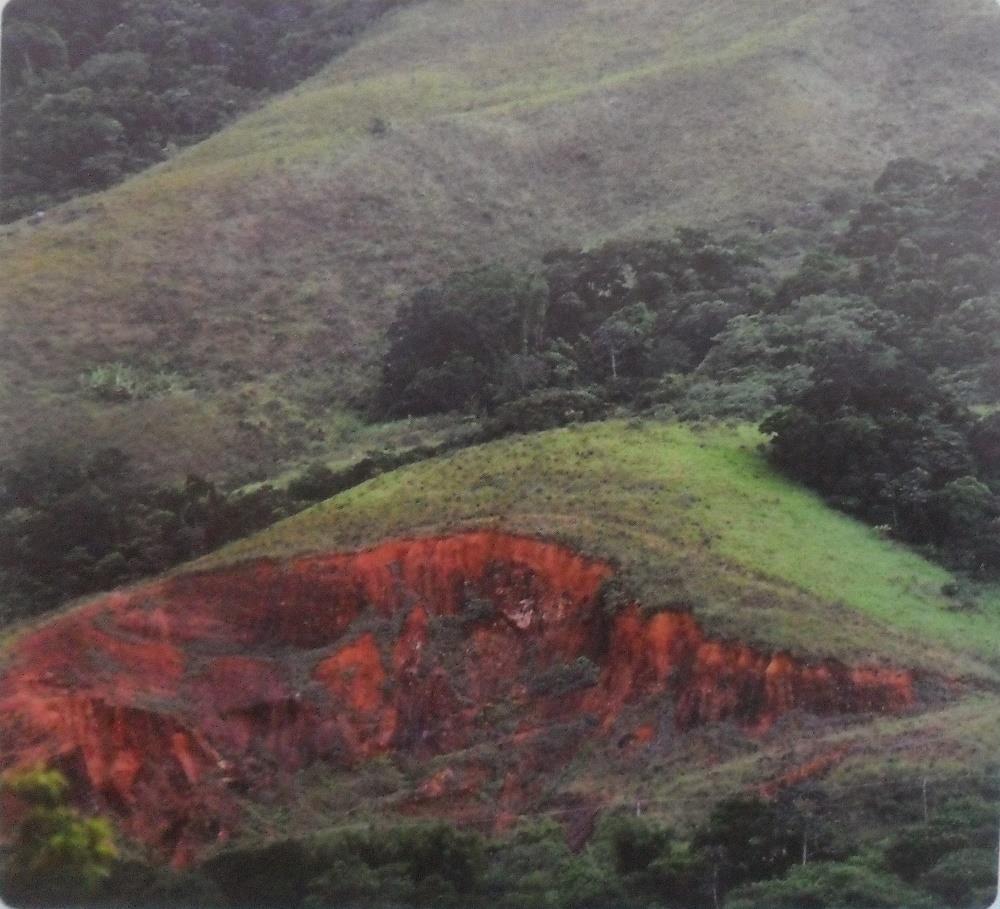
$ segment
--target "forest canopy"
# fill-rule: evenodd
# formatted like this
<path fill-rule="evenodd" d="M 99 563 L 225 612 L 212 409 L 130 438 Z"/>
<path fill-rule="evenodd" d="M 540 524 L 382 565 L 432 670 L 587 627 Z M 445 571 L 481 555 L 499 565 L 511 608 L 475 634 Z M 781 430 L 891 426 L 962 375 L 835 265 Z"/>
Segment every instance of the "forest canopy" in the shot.
<path fill-rule="evenodd" d="M 992 161 L 973 175 L 948 176 L 936 168 L 910 159 L 892 162 L 840 229 L 832 227 L 808 250 L 792 273 L 781 274 L 766 257 L 767 239 L 724 238 L 685 228 L 666 241 L 616 242 L 588 251 L 552 251 L 535 271 L 496 266 L 461 272 L 416 293 L 392 324 L 376 406 L 381 416 L 401 416 L 451 411 L 479 412 L 495 432 L 538 430 L 572 419 L 593 418 L 613 406 L 689 419 L 721 418 L 759 421 L 771 439 L 770 458 L 782 471 L 821 492 L 831 503 L 931 552 L 954 566 L 979 571 L 1000 570 L 1000 432 L 997 389 L 1000 372 L 1000 164 Z"/>
<path fill-rule="evenodd" d="M 272 93 L 292 87 L 349 47 L 366 26 L 401 0 L 258 0 L 236 3 L 229 0 L 97 0 L 84 3 L 61 0 L 13 0 L 5 14 L 2 62 L 2 104 L 0 221 L 10 221 L 72 197 L 108 187 L 124 177 L 167 158 L 175 148 L 201 140 Z"/>

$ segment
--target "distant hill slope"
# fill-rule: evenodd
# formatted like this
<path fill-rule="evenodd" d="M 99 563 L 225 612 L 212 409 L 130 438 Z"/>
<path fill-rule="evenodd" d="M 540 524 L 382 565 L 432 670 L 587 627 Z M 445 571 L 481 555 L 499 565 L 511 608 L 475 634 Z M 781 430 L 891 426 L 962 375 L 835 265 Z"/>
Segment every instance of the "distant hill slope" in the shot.
<path fill-rule="evenodd" d="M 571 819 L 640 800 L 676 825 L 702 817 L 713 802 L 735 792 L 771 792 L 814 778 L 849 803 L 875 786 L 913 788 L 922 778 L 981 775 L 994 759 L 1000 601 L 995 590 L 980 591 L 960 608 L 940 590 L 949 575 L 778 478 L 763 465 L 753 431 L 609 422 L 498 442 L 387 474 L 170 577 L 92 600 L 8 640 L 0 682 L 0 706 L 13 733 L 0 746 L 0 768 L 39 761 L 70 769 L 82 796 L 118 817 L 126 830 L 182 863 L 192 860 L 222 835 L 296 836 L 357 817 L 442 817 L 491 829 L 522 815 L 561 811 Z M 364 788 L 376 756 L 411 769 L 388 788 Z"/>
<path fill-rule="evenodd" d="M 889 158 L 905 154 L 946 161 L 975 161 L 994 150 L 1000 115 L 1000 14 L 992 0 L 855 0 L 718 0 L 638 0 L 609 4 L 594 0 L 430 0 L 395 13 L 323 73 L 217 136 L 107 193 L 52 210 L 37 224 L 21 222 L 0 232 L 3 291 L 0 307 L 0 430 L 10 446 L 48 438 L 122 445 L 160 472 L 240 472 L 302 449 L 303 423 L 366 392 L 386 321 L 407 291 L 458 266 L 494 259 L 531 260 L 547 247 L 664 230 L 676 222 L 739 224 L 747 218 L 792 213 L 833 187 L 873 177 Z M 150 389 L 126 402 L 104 402 L 81 390 L 80 376 L 121 361 Z"/>

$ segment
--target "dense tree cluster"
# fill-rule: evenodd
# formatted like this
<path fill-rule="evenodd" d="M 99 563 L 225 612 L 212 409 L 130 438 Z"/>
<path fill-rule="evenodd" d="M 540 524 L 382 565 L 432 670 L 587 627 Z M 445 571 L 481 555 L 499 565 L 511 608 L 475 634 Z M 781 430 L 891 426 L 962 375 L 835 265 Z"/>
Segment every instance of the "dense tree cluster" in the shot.
<path fill-rule="evenodd" d="M 590 252 L 556 251 L 546 256 L 541 273 L 521 272 L 499 266 L 457 273 L 438 286 L 422 289 L 403 307 L 391 328 L 377 405 L 381 413 L 398 416 L 458 410 L 482 410 L 493 414 L 513 404 L 555 408 L 554 402 L 564 401 L 594 411 L 579 392 L 588 392 L 594 401 L 627 401 L 654 387 L 663 375 L 688 371 L 703 358 L 714 336 L 733 317 L 758 310 L 765 300 L 756 282 L 765 275 L 759 262 L 741 246 L 720 244 L 706 232 L 680 229 L 670 241 L 611 244 Z"/>
<path fill-rule="evenodd" d="M 111 448 L 82 459 L 50 450 L 30 449 L 0 470 L 0 614 L 6 621 L 39 613 L 69 598 L 161 572 L 165 568 L 198 555 L 227 540 L 271 522 L 280 514 L 265 494 L 238 503 L 224 496 L 213 484 L 193 476 L 182 486 L 153 488 L 139 480 L 124 454 Z"/>
<path fill-rule="evenodd" d="M 818 268 L 815 259 L 777 289 L 773 313 L 758 318 L 762 332 L 771 334 L 797 312 L 817 306 L 812 294 L 835 292 L 846 297 L 828 316 L 854 324 L 835 349 L 818 353 L 814 345 L 798 343 L 810 380 L 763 424 L 773 434 L 772 457 L 781 468 L 822 492 L 835 504 L 887 528 L 900 539 L 934 547 L 952 562 L 973 569 L 1000 568 L 1000 551 L 996 543 L 1000 526 L 1000 372 L 1000 274 L 995 257 L 1000 244 L 1000 164 L 990 163 L 975 175 L 947 178 L 935 168 L 907 160 L 891 163 Z"/>
<path fill-rule="evenodd" d="M 892 163 L 852 214 L 847 228 L 819 240 L 790 275 L 764 266 L 768 241 L 719 240 L 702 231 L 682 230 L 668 242 L 616 243 L 588 252 L 552 252 L 533 273 L 496 267 L 455 274 L 438 286 L 422 290 L 402 309 L 391 330 L 377 407 L 383 415 L 478 410 L 493 432 L 527 431 L 598 416 L 611 405 L 657 410 L 685 418 L 763 419 L 776 465 L 821 492 L 834 504 L 886 529 L 899 539 L 928 547 L 955 565 L 978 570 L 1000 568 L 1000 369 L 1000 163 L 990 163 L 973 176 L 947 177 L 935 168 L 908 159 Z"/>
<path fill-rule="evenodd" d="M 317 463 L 304 469 L 281 488 L 265 484 L 248 491 L 226 492 L 213 483 L 193 474 L 181 485 L 153 486 L 143 481 L 127 457 L 118 449 L 107 449 L 88 456 L 35 448 L 0 466 L 0 625 L 41 613 L 73 597 L 106 589 L 156 574 L 266 526 L 313 503 L 408 462 L 435 454 L 437 448 L 374 452 L 337 472 Z"/>
<path fill-rule="evenodd" d="M 2 194 L 0 220 L 9 221 L 75 195 L 107 187 L 129 174 L 165 158 L 172 147 L 198 141 L 270 93 L 291 87 L 348 47 L 362 28 L 400 0 L 89 0 L 15 0 L 6 11 L 2 60 L 3 69 Z"/>
<path fill-rule="evenodd" d="M 565 827 L 552 817 L 526 821 L 507 834 L 489 837 L 440 822 L 359 823 L 298 839 L 230 847 L 181 875 L 127 858 L 116 865 L 97 904 L 314 909 L 333 907 L 498 907 L 510 909 L 597 909 L 611 905 L 631 909 L 751 909 L 758 907 L 869 909 L 873 907 L 961 907 L 988 902 L 995 872 L 994 821 L 989 805 L 996 792 L 946 797 L 923 820 L 901 821 L 892 834 L 860 842 L 846 838 L 831 801 L 813 784 L 804 784 L 768 801 L 747 794 L 721 800 L 701 825 L 683 836 L 655 820 L 623 814 L 605 815 L 585 845 L 571 850 Z M 905 815 L 909 806 L 896 792 L 895 812 Z"/>

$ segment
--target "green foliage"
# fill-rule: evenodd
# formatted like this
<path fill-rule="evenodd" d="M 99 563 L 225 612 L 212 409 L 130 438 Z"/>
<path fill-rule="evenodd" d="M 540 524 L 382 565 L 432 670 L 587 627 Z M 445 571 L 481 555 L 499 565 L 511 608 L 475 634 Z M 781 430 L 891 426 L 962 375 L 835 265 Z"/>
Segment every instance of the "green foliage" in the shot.
<path fill-rule="evenodd" d="M 921 887 L 951 907 L 964 907 L 979 903 L 986 904 L 995 895 L 997 862 L 996 852 L 992 849 L 965 849 L 951 852 L 936 863 L 920 877 Z"/>
<path fill-rule="evenodd" d="M 317 873 L 308 885 L 309 895 L 304 904 L 311 909 L 348 904 L 402 904 L 420 906 L 462 906 L 480 890 L 485 868 L 484 843 L 479 835 L 459 831 L 441 822 L 391 827 L 336 831 L 317 840 L 312 860 Z"/>
<path fill-rule="evenodd" d="M 630 875 L 645 871 L 670 849 L 673 833 L 665 827 L 628 816 L 615 816 L 604 821 L 597 835 L 609 842 L 616 872 L 621 875 Z"/>
<path fill-rule="evenodd" d="M 269 525 L 308 506 L 403 465 L 428 458 L 460 443 L 448 439 L 438 444 L 374 450 L 338 470 L 316 462 L 289 476 L 284 487 L 267 484 L 228 492 L 197 475 L 189 475 L 183 484 L 158 486 L 143 480 L 129 458 L 120 449 L 106 449 L 89 454 L 32 447 L 0 466 L 0 625 L 41 613 L 67 599 L 153 575 Z"/>
<path fill-rule="evenodd" d="M 2 779 L 2 788 L 22 801 L 34 806 L 48 808 L 57 808 L 63 804 L 67 795 L 69 786 L 65 776 L 58 771 L 38 767 L 33 769 L 9 774 Z"/>
<path fill-rule="evenodd" d="M 620 374 L 638 373 L 644 360 L 648 355 L 654 338 L 655 317 L 643 301 L 623 307 L 603 322 L 593 334 L 593 344 L 597 354 L 605 356 L 613 379 L 617 380 Z"/>
<path fill-rule="evenodd" d="M 602 820 L 595 835 L 595 850 L 608 849 L 612 866 L 629 901 L 637 905 L 648 903 L 657 905 L 696 906 L 703 904 L 708 896 L 712 873 L 710 855 L 693 847 L 690 843 L 678 840 L 670 829 L 655 821 L 617 814 Z"/>
<path fill-rule="evenodd" d="M 497 266 L 454 274 L 439 286 L 423 289 L 401 308 L 390 330 L 378 405 L 383 414 L 417 414 L 455 410 L 495 411 L 494 432 L 535 430 L 594 415 L 604 394 L 626 401 L 642 387 L 642 382 L 691 367 L 726 321 L 759 303 L 760 290 L 754 284 L 756 260 L 733 242 L 722 244 L 706 233 L 681 229 L 671 242 L 610 244 L 588 253 L 557 252 L 547 256 L 540 276 Z"/>
<path fill-rule="evenodd" d="M 451 447 L 452 442 L 434 446 L 424 445 L 415 446 L 399 451 L 388 449 L 372 451 L 348 466 L 335 470 L 319 462 L 312 463 L 290 479 L 285 489 L 292 501 L 314 502 L 329 498 L 345 490 L 349 489 L 385 472 L 393 470 L 401 466 L 429 458 Z"/>
<path fill-rule="evenodd" d="M 724 891 L 741 884 L 780 876 L 794 863 L 799 838 L 794 829 L 772 803 L 751 797 L 737 797 L 722 801 L 713 810 L 705 826 L 698 830 L 694 838 L 694 845 L 708 856 L 714 867 L 713 875 L 716 885 Z"/>
<path fill-rule="evenodd" d="M 548 291 L 532 274 L 521 275 L 499 266 L 454 274 L 439 287 L 423 289 L 402 307 L 389 333 L 389 348 L 385 358 L 379 406 L 385 414 L 415 415 L 473 408 L 486 403 L 503 367 L 516 355 L 526 358 L 537 351 Z M 525 361 L 521 368 L 529 371 L 532 365 Z"/>
<path fill-rule="evenodd" d="M 35 904 L 78 900 L 94 896 L 108 877 L 117 854 L 111 826 L 104 818 L 83 818 L 76 810 L 64 805 L 69 784 L 57 771 L 36 768 L 8 774 L 3 778 L 2 787 L 27 806 L 16 830 L 2 890 L 15 902 L 25 901 Z"/>
<path fill-rule="evenodd" d="M 82 459 L 60 452 L 37 449 L 24 452 L 18 460 L 4 465 L 0 475 L 0 586 L 10 613 L 6 619 L 37 613 L 67 598 L 151 574 L 194 555 L 207 546 L 226 539 L 225 498 L 210 484 L 192 477 L 182 489 L 156 489 L 143 485 L 120 450 L 106 450 Z"/>
<path fill-rule="evenodd" d="M 304 843 L 286 840 L 272 843 L 260 848 L 245 848 L 226 851 L 203 865 L 200 872 L 211 880 L 232 906 L 299 906 L 306 896 L 311 876 L 316 873 L 317 864 Z"/>
<path fill-rule="evenodd" d="M 623 890 L 613 871 L 604 864 L 588 849 L 576 854 L 568 848 L 564 830 L 552 820 L 522 823 L 506 839 L 493 842 L 485 887 L 491 902 L 507 909 L 573 909 L 622 904 Z"/>
<path fill-rule="evenodd" d="M 600 417 L 607 410 L 607 405 L 599 388 L 586 388 L 574 389 L 550 388 L 535 391 L 525 396 L 502 403 L 483 425 L 483 432 L 486 437 L 498 437 L 515 432 L 535 432 L 579 422 L 587 422 Z"/>
<path fill-rule="evenodd" d="M 996 837 L 996 816 L 991 793 L 970 794 L 966 797 L 949 799 L 936 807 L 926 822 L 904 826 L 893 833 L 884 848 L 884 862 L 890 871 L 909 883 L 917 883 L 923 875 L 943 861 L 946 868 L 953 863 L 949 856 L 988 851 L 992 854 L 988 883 L 995 883 L 996 855 L 994 849 Z"/>
<path fill-rule="evenodd" d="M 0 220 L 10 220 L 78 194 L 109 186 L 133 172 L 167 157 L 172 147 L 198 141 L 270 94 L 293 86 L 352 44 L 356 33 L 400 0 L 325 3 L 308 0 L 289 5 L 268 0 L 235 8 L 221 0 L 154 2 L 150 0 L 95 0 L 84 12 L 65 0 L 13 4 L 6 10 L 3 61 L 3 120 L 15 127 L 2 131 L 3 197 Z"/>
<path fill-rule="evenodd" d="M 926 373 L 901 358 L 899 352 L 877 345 L 816 363 L 809 387 L 796 398 L 794 404 L 771 415 L 762 425 L 763 431 L 772 434 L 771 459 L 784 471 L 820 491 L 836 505 L 861 515 L 873 524 L 887 526 L 899 539 L 935 546 L 959 564 L 1000 566 L 992 540 L 1000 506 L 996 491 L 978 477 L 971 442 L 976 423 L 971 415 L 932 382 Z"/>
<path fill-rule="evenodd" d="M 111 402 L 127 401 L 150 397 L 168 392 L 176 386 L 178 379 L 174 376 L 160 372 L 151 373 L 127 364 L 116 362 L 97 366 L 80 376 L 80 386 L 89 394 L 102 401 Z"/>
<path fill-rule="evenodd" d="M 723 903 L 727 909 L 838 909 L 951 906 L 957 909 L 988 900 L 995 863 L 994 850 L 961 845 L 984 835 L 983 822 L 989 811 L 949 797 L 936 806 L 930 824 L 940 835 L 955 834 L 943 851 L 921 849 L 915 837 L 930 826 L 917 823 L 884 844 L 867 835 L 850 841 L 836 861 L 825 858 L 803 862 L 793 845 L 804 824 L 815 825 L 817 841 L 834 839 L 843 820 L 803 806 L 818 796 L 808 787 L 789 791 L 777 803 L 742 797 L 723 800 L 690 838 L 682 839 L 656 819 L 613 813 L 603 816 L 587 842 L 571 850 L 564 825 L 548 818 L 523 821 L 506 834 L 487 837 L 440 822 L 386 822 L 335 827 L 300 838 L 226 847 L 197 867 L 178 873 L 129 860 L 116 864 L 102 897 L 109 905 L 291 909 L 500 906 L 506 909 L 601 909 L 610 905 L 631 909 L 707 909 Z M 908 843 L 915 844 L 924 869 L 907 880 L 893 871 Z M 18 784 L 24 792 L 50 792 L 52 777 L 33 770 Z M 56 891 L 45 890 L 43 902 Z"/>
<path fill-rule="evenodd" d="M 859 862 L 820 862 L 795 867 L 783 878 L 746 885 L 735 890 L 725 903 L 726 909 L 896 909 L 901 906 L 917 909 L 930 909 L 936 904 L 932 898 L 906 885 L 897 878 Z"/>
<path fill-rule="evenodd" d="M 377 452 L 338 472 L 316 464 L 291 480 L 285 490 L 265 485 L 247 491 L 227 493 L 212 483 L 192 474 L 181 486 L 156 486 L 142 481 L 123 452 L 110 448 L 84 457 L 48 449 L 30 449 L 0 467 L 0 613 L 0 624 L 35 615 L 71 598 L 159 573 L 268 525 L 321 499 L 355 485 L 387 469 L 427 456 L 428 452 L 418 447 L 401 453 Z"/>

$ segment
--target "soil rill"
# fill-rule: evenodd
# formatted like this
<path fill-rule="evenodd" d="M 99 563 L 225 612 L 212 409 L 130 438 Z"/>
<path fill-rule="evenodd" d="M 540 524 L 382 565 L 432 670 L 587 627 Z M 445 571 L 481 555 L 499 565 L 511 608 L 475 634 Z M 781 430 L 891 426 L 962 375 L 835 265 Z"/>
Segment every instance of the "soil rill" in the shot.
<path fill-rule="evenodd" d="M 67 772 L 79 801 L 114 815 L 124 829 L 180 866 L 239 831 L 242 797 L 276 786 L 284 776 L 320 762 L 344 769 L 399 751 L 443 764 L 396 810 L 501 825 L 532 808 L 545 773 L 571 759 L 585 743 L 613 748 L 728 720 L 749 735 L 761 734 L 791 710 L 823 715 L 904 711 L 916 703 L 914 674 L 904 669 L 801 661 L 788 654 L 710 638 L 688 611 L 645 612 L 637 602 L 607 609 L 603 594 L 614 567 L 551 542 L 494 532 L 469 532 L 449 536 L 391 541 L 364 551 L 251 562 L 217 571 L 179 576 L 98 598 L 43 625 L 13 644 L 0 685 L 0 706 L 7 730 L 0 745 L 0 768 L 46 763 Z M 482 745 L 502 746 L 507 756 L 504 772 L 467 756 Z"/>

